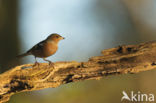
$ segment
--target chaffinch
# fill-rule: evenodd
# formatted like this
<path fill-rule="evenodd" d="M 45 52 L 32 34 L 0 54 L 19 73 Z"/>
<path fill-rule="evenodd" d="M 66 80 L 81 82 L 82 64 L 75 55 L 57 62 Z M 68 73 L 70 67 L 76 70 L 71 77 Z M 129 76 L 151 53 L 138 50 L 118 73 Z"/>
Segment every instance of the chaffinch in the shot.
<path fill-rule="evenodd" d="M 43 60 L 47 61 L 47 63 L 48 61 L 50 65 L 51 64 L 53 63 L 49 60 L 45 59 L 46 58 L 56 53 L 56 52 L 58 48 L 58 44 L 60 40 L 65 39 L 65 38 L 56 33 L 52 33 L 54 34 L 49 35 L 46 39 L 40 42 L 34 46 L 29 50 L 25 53 L 17 56 L 19 58 L 30 55 L 33 55 L 35 58 L 35 65 L 38 64 L 38 63 L 36 59 L 36 57 L 43 58 Z"/>

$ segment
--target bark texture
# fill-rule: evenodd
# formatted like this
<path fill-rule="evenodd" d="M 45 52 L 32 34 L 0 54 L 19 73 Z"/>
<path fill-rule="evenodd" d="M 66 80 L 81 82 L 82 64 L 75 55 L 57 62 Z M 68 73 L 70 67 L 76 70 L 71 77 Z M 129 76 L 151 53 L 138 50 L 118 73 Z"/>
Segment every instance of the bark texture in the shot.
<path fill-rule="evenodd" d="M 99 79 L 105 76 L 117 74 L 138 73 L 138 72 L 150 70 L 156 68 L 156 43 L 155 41 L 153 42 L 144 43 L 137 45 L 133 45 L 121 46 L 114 48 L 103 50 L 101 56 L 92 57 L 86 62 L 78 62 L 74 61 L 66 62 L 58 62 L 54 63 L 54 67 L 50 66 L 46 63 L 42 63 L 41 62 L 39 66 L 32 67 L 33 64 L 26 64 L 19 66 L 17 66 L 4 73 L 0 75 L 0 102 L 7 102 L 11 96 L 12 95 L 19 92 L 38 90 L 46 88 L 54 88 L 67 83 L 85 80 L 92 79 Z"/>

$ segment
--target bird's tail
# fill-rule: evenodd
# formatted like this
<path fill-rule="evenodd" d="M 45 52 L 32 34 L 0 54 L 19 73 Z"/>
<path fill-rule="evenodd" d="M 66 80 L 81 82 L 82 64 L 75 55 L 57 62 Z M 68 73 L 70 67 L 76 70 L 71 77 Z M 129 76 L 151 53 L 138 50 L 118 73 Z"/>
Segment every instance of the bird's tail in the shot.
<path fill-rule="evenodd" d="M 26 53 L 15 56 L 18 58 L 22 58 L 22 57 L 30 55 L 30 53 L 26 52 Z"/>

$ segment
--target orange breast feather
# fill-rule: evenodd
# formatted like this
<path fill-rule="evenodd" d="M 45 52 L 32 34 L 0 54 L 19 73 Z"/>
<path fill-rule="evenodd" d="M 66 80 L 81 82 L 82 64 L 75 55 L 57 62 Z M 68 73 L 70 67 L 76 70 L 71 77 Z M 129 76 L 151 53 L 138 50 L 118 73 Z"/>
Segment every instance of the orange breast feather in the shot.
<path fill-rule="evenodd" d="M 46 43 L 43 48 L 43 51 L 44 57 L 47 57 L 52 55 L 56 53 L 54 52 L 56 52 L 58 48 L 57 44 L 53 43 Z"/>

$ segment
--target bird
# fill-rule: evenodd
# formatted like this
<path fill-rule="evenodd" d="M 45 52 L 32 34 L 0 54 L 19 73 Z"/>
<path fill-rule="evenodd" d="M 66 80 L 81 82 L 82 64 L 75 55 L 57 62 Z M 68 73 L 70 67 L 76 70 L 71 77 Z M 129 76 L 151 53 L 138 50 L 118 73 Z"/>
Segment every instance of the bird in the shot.
<path fill-rule="evenodd" d="M 38 63 L 36 58 L 39 57 L 37 58 L 41 58 L 45 61 L 49 62 L 49 65 L 53 64 L 51 61 L 46 59 L 48 57 L 55 54 L 58 49 L 58 45 L 59 41 L 65 39 L 65 38 L 60 35 L 56 33 L 53 33 L 51 34 L 44 40 L 35 45 L 30 49 L 26 52 L 17 56 L 17 58 L 21 58 L 29 55 L 33 55 L 35 58 L 35 62 L 34 67 L 37 63 L 39 66 L 39 63 Z"/>

